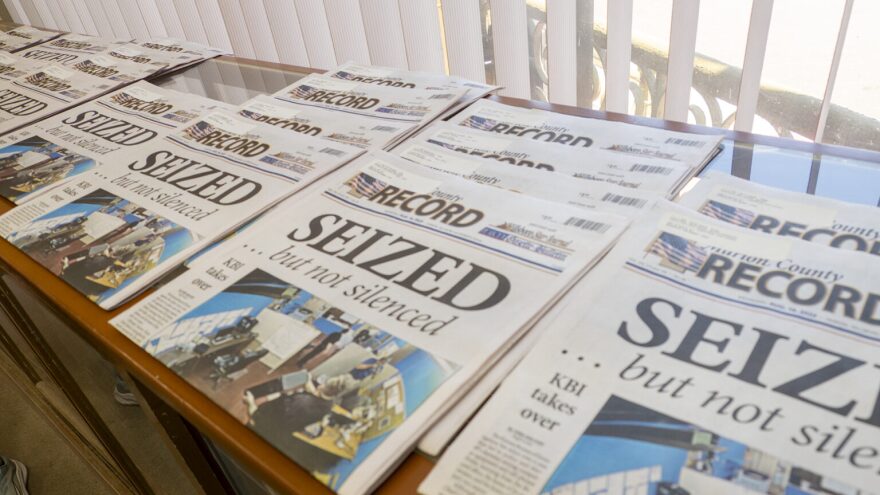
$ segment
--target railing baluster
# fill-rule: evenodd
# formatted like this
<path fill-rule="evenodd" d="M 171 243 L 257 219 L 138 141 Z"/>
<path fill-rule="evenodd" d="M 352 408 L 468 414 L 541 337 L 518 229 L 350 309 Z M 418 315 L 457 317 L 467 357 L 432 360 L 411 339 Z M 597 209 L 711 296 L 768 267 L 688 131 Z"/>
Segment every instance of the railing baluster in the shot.
<path fill-rule="evenodd" d="M 578 67 L 577 52 L 577 3 L 566 0 L 547 0 L 547 27 L 549 94 L 549 102 L 570 105 L 577 105 L 577 71 Z M 584 63 L 591 63 L 590 59 Z"/>
<path fill-rule="evenodd" d="M 442 6 L 443 20 L 449 68 L 451 74 L 480 82 L 485 82 L 485 76 L 484 55 L 482 47 L 482 38 L 479 2 L 472 0 L 442 0 Z"/>
<path fill-rule="evenodd" d="M 829 71 L 827 82 L 819 115 L 815 137 L 816 142 L 822 141 L 832 100 L 833 91 L 837 76 L 842 53 L 845 43 L 847 32 L 851 17 L 854 0 L 846 0 L 840 24 L 833 57 Z"/>
<path fill-rule="evenodd" d="M 612 112 L 627 113 L 629 104 L 629 78 L 632 42 L 632 22 L 633 0 L 613 0 L 608 2 L 607 23 L 606 88 L 606 100 L 605 109 Z"/>
<path fill-rule="evenodd" d="M 694 66 L 694 58 L 700 6 L 699 0 L 674 0 L 672 11 L 666 93 L 665 92 L 664 118 L 675 121 L 686 122 L 688 117 L 688 111 Z"/>
<path fill-rule="evenodd" d="M 773 0 L 753 0 L 739 93 L 737 101 L 736 117 L 734 123 L 734 130 L 749 132 L 752 130 L 760 92 L 760 84 L 767 44 L 773 5 Z"/>

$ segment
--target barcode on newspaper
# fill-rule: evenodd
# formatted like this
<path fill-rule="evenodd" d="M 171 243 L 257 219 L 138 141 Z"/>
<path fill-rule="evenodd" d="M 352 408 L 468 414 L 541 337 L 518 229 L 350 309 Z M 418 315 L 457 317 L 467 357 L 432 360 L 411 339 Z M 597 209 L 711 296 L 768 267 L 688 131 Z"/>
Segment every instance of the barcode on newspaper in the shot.
<path fill-rule="evenodd" d="M 630 169 L 631 172 L 639 172 L 643 173 L 656 174 L 669 175 L 672 171 L 672 169 L 667 167 L 639 164 L 633 164 Z"/>
<path fill-rule="evenodd" d="M 342 156 L 346 153 L 343 151 L 331 148 L 323 148 L 323 149 L 319 151 L 322 153 L 326 153 L 337 157 Z"/>
<path fill-rule="evenodd" d="M 646 205 L 647 201 L 643 199 L 629 197 L 615 194 L 611 193 L 606 193 L 602 198 L 602 202 L 609 202 L 620 205 L 625 206 L 632 206 L 638 208 L 642 208 Z"/>
<path fill-rule="evenodd" d="M 565 221 L 565 226 L 572 226 L 591 231 L 603 233 L 607 231 L 611 226 L 608 224 L 575 217 L 571 217 Z"/>
<path fill-rule="evenodd" d="M 429 97 L 428 99 L 448 99 L 453 95 L 444 93 L 442 94 L 436 94 Z"/>
<path fill-rule="evenodd" d="M 394 132 L 396 128 L 388 126 L 377 125 L 372 128 L 372 130 L 382 132 Z"/>
<path fill-rule="evenodd" d="M 677 138 L 669 138 L 666 140 L 666 144 L 673 144 L 682 146 L 693 147 L 702 147 L 702 142 L 698 140 L 692 140 Z"/>

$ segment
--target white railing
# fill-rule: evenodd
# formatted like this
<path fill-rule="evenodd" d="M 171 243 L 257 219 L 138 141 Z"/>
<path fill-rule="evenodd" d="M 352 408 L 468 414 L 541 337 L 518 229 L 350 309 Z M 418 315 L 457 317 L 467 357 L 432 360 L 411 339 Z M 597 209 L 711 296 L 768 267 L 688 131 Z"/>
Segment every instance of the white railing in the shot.
<path fill-rule="evenodd" d="M 427 71 L 446 72 L 485 82 L 487 58 L 483 48 L 487 22 L 491 22 L 491 62 L 496 83 L 505 87 L 500 94 L 530 99 L 534 83 L 530 79 L 530 57 L 540 56 L 546 67 L 547 99 L 554 103 L 575 104 L 578 100 L 578 55 L 577 0 L 74 0 L 3 0 L 15 22 L 54 29 L 121 38 L 166 36 L 184 38 L 231 50 L 238 56 L 324 69 L 348 60 Z M 666 75 L 661 118 L 685 122 L 693 111 L 690 102 L 700 0 L 673 0 Z M 633 0 L 607 0 L 607 32 L 604 56 L 604 109 L 625 113 L 631 108 Z M 761 78 L 774 0 L 753 0 L 733 128 L 746 131 L 753 129 L 761 91 Z M 854 0 L 846 0 L 815 133 L 816 140 L 820 142 L 831 106 L 831 97 Z M 530 46 L 527 7 L 536 4 L 546 11 L 546 42 L 540 55 Z"/>

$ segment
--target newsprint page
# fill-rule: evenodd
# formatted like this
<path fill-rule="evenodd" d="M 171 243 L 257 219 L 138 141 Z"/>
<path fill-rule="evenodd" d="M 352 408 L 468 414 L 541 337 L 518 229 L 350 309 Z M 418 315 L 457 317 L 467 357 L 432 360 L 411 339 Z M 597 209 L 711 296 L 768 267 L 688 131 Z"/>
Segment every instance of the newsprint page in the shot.
<path fill-rule="evenodd" d="M 520 364 L 449 449 L 419 489 L 424 494 L 608 494 L 641 493 L 694 494 L 811 494 L 820 493 L 871 494 L 880 486 L 880 404 L 877 351 L 880 340 L 880 294 L 871 292 L 880 274 L 876 257 L 740 228 L 666 202 L 631 227 L 601 265 L 585 281 L 601 282 L 601 290 L 584 288 L 580 322 L 556 326 Z"/>
<path fill-rule="evenodd" d="M 0 137 L 0 195 L 17 203 L 22 203 L 49 187 L 108 162 L 128 160 L 132 149 L 155 139 L 159 139 L 190 123 L 199 116 L 214 110 L 233 108 L 223 103 L 198 96 L 180 93 L 140 81 L 97 99 L 85 103 Z"/>
<path fill-rule="evenodd" d="M 140 291 L 192 255 L 254 217 L 287 196 L 360 154 L 361 149 L 314 138 L 292 136 L 276 127 L 236 119 L 232 113 L 215 112 L 199 118 L 188 127 L 161 139 L 151 140 L 131 149 L 126 160 L 114 161 L 65 182 L 0 216 L 0 235 L 103 308 L 112 309 Z"/>
<path fill-rule="evenodd" d="M 771 234 L 794 237 L 836 248 L 859 251 L 880 256 L 880 216 L 877 208 L 820 197 L 785 191 L 765 186 L 717 172 L 710 172 L 680 199 L 679 203 L 706 215 L 732 224 Z"/>
<path fill-rule="evenodd" d="M 321 182 L 322 189 L 287 199 L 251 227 L 205 255 L 192 268 L 110 322 L 117 328 L 327 485 L 341 494 L 361 494 L 373 489 L 411 449 L 419 437 L 520 334 L 607 249 L 628 223 L 618 215 L 587 211 L 469 182 L 419 167 L 386 153 L 370 152 Z"/>

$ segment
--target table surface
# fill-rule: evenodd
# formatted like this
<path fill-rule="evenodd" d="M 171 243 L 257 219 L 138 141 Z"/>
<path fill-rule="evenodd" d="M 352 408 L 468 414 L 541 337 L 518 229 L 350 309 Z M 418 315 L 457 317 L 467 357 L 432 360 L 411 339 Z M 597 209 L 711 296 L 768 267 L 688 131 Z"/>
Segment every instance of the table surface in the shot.
<path fill-rule="evenodd" d="M 7 242 L 0 240 L 0 260 L 9 270 L 28 282 L 38 296 L 107 358 L 130 373 L 256 475 L 277 490 L 293 493 L 330 493 L 323 485 L 177 375 L 110 326 L 107 320 L 136 303 L 137 299 L 112 312 L 104 311 Z M 491 97 L 508 104 L 553 110 L 558 112 L 696 133 L 726 133 L 723 151 L 706 167 L 772 186 L 871 205 L 880 204 L 880 153 L 715 129 L 673 122 L 502 97 Z M 153 81 L 161 86 L 238 104 L 257 94 L 273 93 L 313 70 L 231 57 L 222 57 Z M 416 488 L 432 467 L 432 461 L 415 452 L 408 456 L 378 491 L 390 494 L 415 493 Z M 12 204 L 0 198 L 0 214 L 12 209 Z"/>

